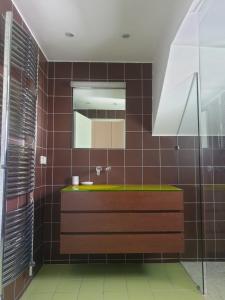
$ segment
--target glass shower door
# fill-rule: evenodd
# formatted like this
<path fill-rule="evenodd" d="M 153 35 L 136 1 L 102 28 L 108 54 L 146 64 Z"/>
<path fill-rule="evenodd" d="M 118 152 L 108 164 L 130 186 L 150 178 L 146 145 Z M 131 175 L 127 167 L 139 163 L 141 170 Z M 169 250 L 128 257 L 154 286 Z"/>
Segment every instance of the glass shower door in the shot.
<path fill-rule="evenodd" d="M 204 255 L 203 242 L 202 202 L 201 161 L 201 143 L 200 130 L 199 107 L 198 75 L 197 73 L 186 79 L 188 80 L 190 88 L 187 99 L 185 104 L 177 133 L 178 167 L 178 180 L 179 186 L 183 189 L 184 193 L 185 217 L 185 252 L 181 259 L 182 264 L 201 292 L 205 293 L 204 270 L 204 264 L 203 259 Z M 185 143 L 185 149 L 181 146 Z"/>
<path fill-rule="evenodd" d="M 205 0 L 199 12 L 199 56 L 200 90 L 200 101 L 201 133 L 203 141 L 201 149 L 203 157 L 203 166 L 202 179 L 204 190 L 203 196 L 204 212 L 205 255 L 207 287 L 209 299 L 224 299 L 225 291 L 224 283 L 225 281 L 225 1 L 219 1 Z"/>

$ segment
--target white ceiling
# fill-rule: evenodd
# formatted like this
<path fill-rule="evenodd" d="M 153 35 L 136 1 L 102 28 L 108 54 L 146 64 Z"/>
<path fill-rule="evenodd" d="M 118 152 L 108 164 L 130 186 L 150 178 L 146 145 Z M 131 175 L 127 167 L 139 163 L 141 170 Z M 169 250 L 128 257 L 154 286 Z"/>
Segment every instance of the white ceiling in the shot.
<path fill-rule="evenodd" d="M 176 5 L 181 0 L 62 0 L 14 0 L 15 5 L 19 10 L 30 28 L 43 51 L 49 60 L 54 61 L 91 61 L 136 62 L 150 62 L 154 61 L 154 54 L 161 37 L 167 26 L 173 20 L 173 13 L 176 9 Z M 65 32 L 71 32 L 75 34 L 74 38 L 65 37 Z M 122 39 L 121 35 L 128 32 L 131 36 L 129 39 Z"/>

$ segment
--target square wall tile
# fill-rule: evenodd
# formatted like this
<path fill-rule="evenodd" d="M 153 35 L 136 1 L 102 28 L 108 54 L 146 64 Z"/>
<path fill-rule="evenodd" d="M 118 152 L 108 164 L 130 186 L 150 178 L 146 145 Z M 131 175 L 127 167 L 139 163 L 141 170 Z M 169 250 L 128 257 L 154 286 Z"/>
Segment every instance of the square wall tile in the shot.
<path fill-rule="evenodd" d="M 142 73 L 143 79 L 152 79 L 152 64 L 150 63 L 143 63 L 142 66 Z"/>
<path fill-rule="evenodd" d="M 55 63 L 55 78 L 67 78 L 71 79 L 72 77 L 72 63 L 70 62 L 59 62 Z"/>
<path fill-rule="evenodd" d="M 108 63 L 108 79 L 111 80 L 124 80 L 124 68 L 125 68 L 123 63 Z"/>
<path fill-rule="evenodd" d="M 96 80 L 96 81 L 100 79 L 100 80 L 104 79 L 105 81 L 107 78 L 107 64 L 105 63 L 90 63 L 90 79 L 95 80 Z"/>
<path fill-rule="evenodd" d="M 152 114 L 152 101 L 151 97 L 147 98 L 144 98 L 143 101 L 143 114 Z"/>
<path fill-rule="evenodd" d="M 53 94 L 59 96 L 72 96 L 72 87 L 71 89 L 70 84 L 71 80 L 69 79 L 55 79 L 55 85 Z"/>
<path fill-rule="evenodd" d="M 177 167 L 162 167 L 161 170 L 161 182 L 162 184 L 166 184 L 177 185 L 179 181 L 178 178 L 178 171 Z"/>
<path fill-rule="evenodd" d="M 72 144 L 72 132 L 54 132 L 53 136 L 54 142 L 54 147 L 57 148 L 70 149 Z"/>
<path fill-rule="evenodd" d="M 132 114 L 133 115 L 137 114 L 140 115 L 142 114 L 142 98 L 129 98 L 131 99 L 127 99 L 126 104 L 126 114 L 128 115 Z"/>
<path fill-rule="evenodd" d="M 126 63 L 125 66 L 125 76 L 126 80 L 133 79 L 140 79 L 142 74 L 141 75 L 142 71 L 142 65 L 138 63 Z"/>
<path fill-rule="evenodd" d="M 143 80 L 143 97 L 151 97 L 152 95 L 152 81 L 150 80 Z"/>
<path fill-rule="evenodd" d="M 126 167 L 125 170 L 125 183 L 128 184 L 142 184 L 142 167 Z"/>
<path fill-rule="evenodd" d="M 143 184 L 160 184 L 160 169 L 157 167 L 143 167 Z"/>
<path fill-rule="evenodd" d="M 140 132 L 127 132 L 126 135 L 126 149 L 142 149 L 142 133 Z"/>
<path fill-rule="evenodd" d="M 69 167 L 54 167 L 53 170 L 53 184 L 56 185 L 70 185 L 71 183 L 71 168 Z"/>
<path fill-rule="evenodd" d="M 125 153 L 125 165 L 128 166 L 142 166 L 142 151 L 140 150 L 126 150 Z"/>
<path fill-rule="evenodd" d="M 129 80 L 131 81 L 127 81 L 126 88 L 126 96 L 129 97 L 139 97 L 137 96 L 141 97 L 142 95 L 142 81 L 140 80 Z"/>
<path fill-rule="evenodd" d="M 123 150 L 108 150 L 108 165 L 111 166 L 124 166 L 124 161 L 125 151 Z"/>
<path fill-rule="evenodd" d="M 89 166 L 90 164 L 90 158 L 89 160 L 90 154 L 90 150 L 88 149 L 72 149 L 72 165 L 75 166 Z"/>
<path fill-rule="evenodd" d="M 110 172 L 108 174 L 108 184 L 123 184 L 121 185 L 125 184 L 125 167 L 112 167 Z"/>
<path fill-rule="evenodd" d="M 76 62 L 77 63 L 73 63 L 73 79 L 76 80 L 89 80 L 90 78 L 90 63 L 84 63 L 86 62 L 82 63 Z"/>
<path fill-rule="evenodd" d="M 55 63 L 53 62 L 48 62 L 48 78 L 55 78 Z"/>
<path fill-rule="evenodd" d="M 90 165 L 93 166 L 106 166 L 107 164 L 107 150 L 92 150 L 91 148 L 90 153 Z"/>
<path fill-rule="evenodd" d="M 54 131 L 65 131 L 69 132 L 72 131 L 72 114 L 65 114 L 59 113 L 61 114 L 54 114 Z"/>
<path fill-rule="evenodd" d="M 126 131 L 142 131 L 142 115 L 127 115 L 126 118 Z"/>
<path fill-rule="evenodd" d="M 71 166 L 71 150 L 55 150 L 54 153 L 54 158 L 53 165 L 56 166 Z"/>
<path fill-rule="evenodd" d="M 159 150 L 143 150 L 143 165 L 146 166 L 159 166 L 160 164 L 160 154 Z"/>
<path fill-rule="evenodd" d="M 72 106 L 72 101 L 71 97 L 54 97 L 54 113 L 65 114 L 71 114 L 73 113 Z"/>

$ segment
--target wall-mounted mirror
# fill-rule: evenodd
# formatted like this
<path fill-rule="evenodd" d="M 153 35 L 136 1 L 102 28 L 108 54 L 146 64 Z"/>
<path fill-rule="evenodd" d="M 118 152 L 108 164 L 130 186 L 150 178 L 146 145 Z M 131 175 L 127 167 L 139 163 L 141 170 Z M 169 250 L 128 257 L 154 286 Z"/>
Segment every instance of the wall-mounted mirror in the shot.
<path fill-rule="evenodd" d="M 126 95 L 125 82 L 72 82 L 71 85 L 73 88 L 73 148 L 114 148 L 125 149 L 125 115 L 126 103 L 125 99 Z"/>

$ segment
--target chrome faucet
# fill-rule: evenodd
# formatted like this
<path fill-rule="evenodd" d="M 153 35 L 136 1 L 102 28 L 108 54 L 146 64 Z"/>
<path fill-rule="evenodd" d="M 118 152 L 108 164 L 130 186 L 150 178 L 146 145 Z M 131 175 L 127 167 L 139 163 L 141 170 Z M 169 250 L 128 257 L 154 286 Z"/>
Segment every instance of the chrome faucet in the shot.
<path fill-rule="evenodd" d="M 101 172 L 103 169 L 103 167 L 101 166 L 96 166 L 96 172 L 97 176 L 100 176 Z M 111 166 L 107 166 L 106 168 L 105 166 L 105 172 L 107 173 L 111 171 Z"/>
<path fill-rule="evenodd" d="M 111 166 L 107 166 L 105 169 L 106 172 L 110 172 L 111 170 Z"/>
<path fill-rule="evenodd" d="M 102 170 L 102 166 L 96 166 L 96 172 L 97 176 L 100 176 L 100 174 Z"/>

